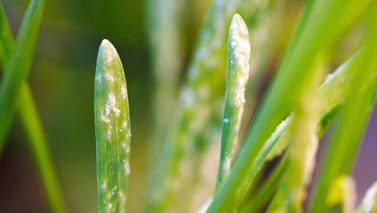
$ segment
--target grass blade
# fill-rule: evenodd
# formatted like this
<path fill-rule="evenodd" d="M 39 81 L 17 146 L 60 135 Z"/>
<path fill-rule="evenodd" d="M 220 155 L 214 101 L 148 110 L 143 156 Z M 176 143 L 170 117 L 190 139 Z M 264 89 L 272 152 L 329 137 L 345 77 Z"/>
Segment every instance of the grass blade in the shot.
<path fill-rule="evenodd" d="M 261 212 L 263 209 L 265 207 L 276 192 L 279 187 L 280 183 L 282 182 L 286 175 L 288 163 L 288 155 L 285 155 L 276 167 L 271 173 L 267 179 L 263 182 L 263 184 L 255 193 L 249 192 L 251 195 L 251 199 L 243 202 L 246 203 L 242 206 L 242 210 L 239 212 L 256 213 Z"/>
<path fill-rule="evenodd" d="M 319 111 L 319 97 L 315 90 L 320 78 L 325 70 L 321 67 L 322 63 L 321 59 L 318 59 L 314 67 L 316 75 L 310 82 L 307 82 L 307 86 L 301 93 L 299 97 L 300 98 L 299 103 L 295 108 L 293 112 L 294 114 L 294 120 L 292 126 L 292 134 L 289 135 L 290 145 L 287 151 L 288 159 L 288 169 L 285 184 L 281 189 L 285 189 L 283 192 L 287 201 L 287 206 L 286 211 L 292 213 L 299 212 L 303 212 L 303 203 L 306 197 L 305 190 L 311 179 L 311 177 L 315 164 L 315 157 L 318 147 L 318 138 L 317 127 Z"/>
<path fill-rule="evenodd" d="M 126 206 L 126 197 L 128 178 L 130 171 L 129 159 L 130 155 L 131 129 L 130 122 L 128 98 L 126 81 L 122 64 L 116 50 L 109 41 L 104 40 L 101 45 L 99 50 L 97 62 L 95 82 L 95 123 L 97 151 L 97 182 L 99 201 L 99 212 L 125 212 Z"/>
<path fill-rule="evenodd" d="M 249 35 L 248 32 L 247 27 L 242 18 L 237 14 L 235 14 L 232 21 L 229 32 L 228 55 L 227 82 L 225 100 L 225 104 L 223 125 L 219 169 L 218 174 L 217 187 L 229 175 L 231 166 L 233 162 L 236 152 L 237 144 L 245 100 L 245 87 L 249 77 L 250 49 Z"/>
<path fill-rule="evenodd" d="M 10 59 L 9 66 L 7 66 L 6 71 L 3 76 L 3 77 L 0 89 L 0 117 L 3 119 L 0 119 L 0 150 L 3 149 L 5 138 L 11 123 L 13 113 L 21 86 L 24 83 L 30 69 L 31 64 L 39 27 L 44 4 L 44 0 L 32 0 L 29 5 L 20 28 L 18 36 L 12 53 Z"/>
<path fill-rule="evenodd" d="M 377 211 L 377 182 L 375 182 L 367 191 L 361 203 L 357 209 L 356 213 L 376 213 Z"/>
<path fill-rule="evenodd" d="M 18 99 L 18 108 L 20 115 L 20 120 L 28 140 L 27 141 L 33 154 L 34 160 L 38 170 L 42 185 L 43 185 L 49 205 L 50 211 L 58 213 L 65 212 L 65 209 L 60 188 L 58 182 L 56 172 L 54 168 L 48 145 L 38 113 L 29 87 L 26 82 L 21 87 Z M 13 40 L 1 3 L 0 4 L 0 17 L 1 29 L 0 38 L 0 63 L 2 64 L 3 70 L 7 71 L 7 67 L 9 63 L 13 46 Z"/>
<path fill-rule="evenodd" d="M 13 39 L 9 26 L 7 19 L 4 12 L 2 4 L 0 2 L 0 41 L 1 45 L 0 50 L 0 62 L 2 66 L 3 69 L 8 66 L 10 57 L 13 47 Z"/>

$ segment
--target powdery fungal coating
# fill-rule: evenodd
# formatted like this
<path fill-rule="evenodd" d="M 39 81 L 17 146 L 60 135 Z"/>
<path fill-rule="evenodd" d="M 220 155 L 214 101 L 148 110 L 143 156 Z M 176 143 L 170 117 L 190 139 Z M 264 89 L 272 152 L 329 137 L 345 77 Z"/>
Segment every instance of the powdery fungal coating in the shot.
<path fill-rule="evenodd" d="M 98 56 L 95 83 L 95 100 L 96 126 L 97 154 L 97 170 L 99 198 L 99 208 L 100 212 L 125 212 L 126 204 L 126 192 L 128 179 L 127 177 L 130 172 L 129 158 L 130 154 L 130 133 L 129 110 L 126 83 L 121 62 L 115 49 L 109 41 L 104 40 L 100 48 Z"/>
<path fill-rule="evenodd" d="M 248 30 L 246 25 L 242 19 L 238 14 L 235 14 L 232 21 L 229 32 L 229 41 L 231 69 L 238 71 L 233 72 L 232 70 L 232 74 L 237 75 L 231 79 L 235 79 L 232 89 L 233 96 L 234 106 L 238 107 L 245 102 L 245 87 L 249 77 L 250 63 L 250 46 Z"/>
<path fill-rule="evenodd" d="M 229 121 L 229 119 L 228 118 L 224 118 L 223 121 L 224 123 L 228 123 Z"/>

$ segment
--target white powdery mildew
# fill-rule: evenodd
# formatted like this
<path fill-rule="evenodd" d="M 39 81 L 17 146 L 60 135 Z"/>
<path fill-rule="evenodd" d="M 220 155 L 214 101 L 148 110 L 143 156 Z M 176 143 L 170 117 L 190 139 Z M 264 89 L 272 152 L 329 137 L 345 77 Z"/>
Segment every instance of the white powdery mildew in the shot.
<path fill-rule="evenodd" d="M 228 123 L 229 121 L 229 119 L 228 118 L 224 118 L 223 121 L 224 123 Z"/>
<path fill-rule="evenodd" d="M 122 85 L 121 92 L 122 97 L 125 99 L 127 96 L 127 90 L 125 85 Z"/>
<path fill-rule="evenodd" d="M 105 79 L 110 82 L 114 82 L 114 77 L 108 72 L 106 73 L 105 74 Z"/>
<path fill-rule="evenodd" d="M 110 113 L 110 111 L 113 111 L 115 113 L 116 117 L 119 117 L 120 113 L 120 111 L 116 106 L 117 102 L 116 101 L 115 95 L 112 93 L 111 92 L 108 96 L 108 102 L 105 107 L 106 115 L 107 117 Z"/>
<path fill-rule="evenodd" d="M 225 160 L 224 164 L 224 168 L 226 171 L 230 171 L 232 159 L 230 157 L 226 157 Z"/>
<path fill-rule="evenodd" d="M 273 140 L 277 138 L 279 134 L 282 134 L 279 139 L 278 141 L 272 149 L 268 154 L 266 158 L 268 160 L 270 160 L 282 153 L 285 148 L 287 145 L 287 140 L 283 140 L 284 134 L 286 134 L 286 132 L 284 133 L 282 133 L 285 128 L 289 125 L 292 120 L 292 115 L 291 115 L 282 121 L 266 142 L 264 148 L 267 146 L 269 146 L 273 141 Z"/>
<path fill-rule="evenodd" d="M 107 65 L 111 65 L 114 59 L 114 54 L 113 56 L 112 50 L 110 50 L 106 52 L 106 56 L 104 57 L 106 57 L 106 61 Z"/>
<path fill-rule="evenodd" d="M 97 77 L 96 75 L 95 79 L 98 84 L 98 85 L 102 85 L 102 75 L 101 74 L 97 74 Z"/>
<path fill-rule="evenodd" d="M 128 160 L 124 160 L 124 164 L 125 162 L 124 167 L 125 171 L 127 175 L 129 175 L 131 171 L 130 164 L 129 166 L 129 161 Z"/>
<path fill-rule="evenodd" d="M 238 107 L 245 103 L 245 87 L 249 77 L 250 61 L 250 46 L 249 37 L 246 25 L 240 16 L 236 14 L 233 19 L 230 28 L 229 35 L 231 58 L 235 60 L 231 60 L 232 68 L 234 63 L 234 65 L 237 70 L 234 74 L 236 75 L 235 78 L 236 80 L 233 91 L 234 106 Z"/>
<path fill-rule="evenodd" d="M 110 119 L 104 115 L 102 114 L 101 113 L 100 118 L 103 122 L 108 123 L 110 122 Z"/>

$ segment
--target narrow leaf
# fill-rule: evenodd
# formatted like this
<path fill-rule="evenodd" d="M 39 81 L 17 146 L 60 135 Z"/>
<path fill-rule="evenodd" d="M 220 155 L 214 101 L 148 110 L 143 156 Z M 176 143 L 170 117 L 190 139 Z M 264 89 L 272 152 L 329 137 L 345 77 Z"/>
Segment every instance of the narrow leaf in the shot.
<path fill-rule="evenodd" d="M 7 132 L 11 123 L 13 112 L 15 108 L 16 102 L 21 86 L 24 82 L 30 70 L 37 36 L 44 4 L 44 0 L 32 0 L 29 5 L 22 23 L 19 32 L 10 60 L 9 65 L 6 69 L 6 71 L 3 76 L 0 89 L 0 151 L 2 150 Z"/>
<path fill-rule="evenodd" d="M 64 204 L 56 173 L 48 146 L 47 141 L 37 109 L 29 86 L 28 86 L 26 81 L 21 87 L 18 99 L 18 107 L 21 123 L 27 138 L 28 145 L 29 145 L 33 155 L 35 163 L 37 167 L 46 196 L 49 203 L 50 211 L 57 213 L 65 212 Z M 13 40 L 1 3 L 0 4 L 0 21 L 1 25 L 0 42 L 0 60 L 3 70 L 9 71 L 6 69 L 9 63 L 13 46 Z"/>
<path fill-rule="evenodd" d="M 130 152 L 131 132 L 127 88 L 126 81 L 121 61 L 116 50 L 108 40 L 104 40 L 100 46 L 97 61 L 95 81 L 95 124 L 97 151 L 97 182 L 99 201 L 99 212 L 125 212 L 126 206 L 126 195 L 128 179 L 130 172 L 130 166 L 129 162 Z"/>
<path fill-rule="evenodd" d="M 226 87 L 225 104 L 223 124 L 220 160 L 217 184 L 218 187 L 222 181 L 228 177 L 236 152 L 237 144 L 239 136 L 239 133 L 245 100 L 245 88 L 249 75 L 250 51 L 250 45 L 247 27 L 242 18 L 237 14 L 235 14 L 232 21 L 229 32 L 228 53 L 227 83 Z"/>

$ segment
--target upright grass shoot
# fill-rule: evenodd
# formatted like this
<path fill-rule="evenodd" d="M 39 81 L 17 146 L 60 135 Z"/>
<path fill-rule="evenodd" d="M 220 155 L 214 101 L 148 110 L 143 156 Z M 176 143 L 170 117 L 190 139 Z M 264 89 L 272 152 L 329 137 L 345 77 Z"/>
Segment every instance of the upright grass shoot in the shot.
<path fill-rule="evenodd" d="M 13 114 L 20 89 L 25 80 L 28 75 L 31 65 L 35 46 L 40 24 L 44 4 L 44 0 L 32 0 L 29 5 L 20 28 L 14 48 L 10 57 L 9 63 L 3 76 L 0 89 L 0 151 L 3 149 L 5 138 L 10 126 Z"/>
<path fill-rule="evenodd" d="M 24 82 L 19 90 L 17 105 L 20 117 L 21 124 L 26 135 L 28 144 L 32 152 L 36 166 L 38 170 L 42 185 L 43 185 L 49 205 L 50 211 L 58 213 L 65 212 L 64 202 L 63 201 L 52 159 L 48 146 L 47 140 L 43 130 L 42 124 L 40 120 L 36 105 L 35 105 L 30 88 L 26 82 Z M 1 2 L 0 4 L 0 21 L 1 25 L 0 40 L 0 62 L 4 71 L 9 72 L 8 66 L 9 66 L 14 45 L 12 36 Z M 38 10 L 36 10 L 32 13 L 29 12 L 27 16 L 23 19 L 26 20 L 30 19 L 30 16 L 40 16 L 43 6 L 43 0 L 41 5 L 40 5 Z M 29 8 L 35 7 L 36 1 L 31 1 Z M 0 147 L 0 156 L 5 144 Z M 31 27 L 37 27 L 38 23 L 35 22 L 35 26 L 29 25 Z M 3 143 L 5 143 L 5 138 L 3 138 Z M 18 51 L 24 51 L 19 48 Z M 21 68 L 25 70 L 30 68 Z M 11 124 L 3 124 L 7 126 Z M 27 38 L 30 35 L 26 35 Z M 32 57 L 32 55 L 26 57 Z"/>
<path fill-rule="evenodd" d="M 95 125 L 96 137 L 97 159 L 97 182 L 99 205 L 99 212 L 125 212 L 126 206 L 128 176 L 130 173 L 130 166 L 129 162 L 130 154 L 131 130 L 128 99 L 127 86 L 122 64 L 117 52 L 113 45 L 107 40 L 103 40 L 99 49 L 95 79 L 95 94 L 94 98 L 95 102 Z"/>
<path fill-rule="evenodd" d="M 222 181 L 228 177 L 237 149 L 237 143 L 239 139 L 241 122 L 244 108 L 245 98 L 245 88 L 249 77 L 250 61 L 250 45 L 247 27 L 242 18 L 237 13 L 233 18 L 229 31 L 227 77 L 224 114 L 222 135 L 220 159 L 217 183 L 217 188 L 221 183 Z"/>

